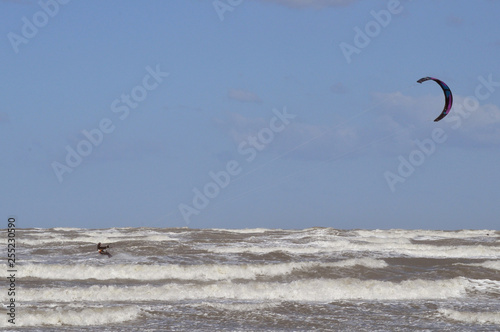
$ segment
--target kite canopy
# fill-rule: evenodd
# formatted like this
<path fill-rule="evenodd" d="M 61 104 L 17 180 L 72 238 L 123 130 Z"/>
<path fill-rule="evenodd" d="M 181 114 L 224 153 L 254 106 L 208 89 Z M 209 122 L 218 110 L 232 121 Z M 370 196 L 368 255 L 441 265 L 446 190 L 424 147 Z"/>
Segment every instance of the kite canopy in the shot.
<path fill-rule="evenodd" d="M 441 114 L 434 120 L 435 122 L 439 121 L 445 117 L 449 112 L 451 109 L 453 101 L 453 97 L 450 89 L 445 83 L 438 79 L 430 77 L 425 77 L 420 79 L 416 82 L 420 83 L 424 82 L 428 80 L 432 80 L 439 84 L 442 89 L 444 93 L 445 99 L 445 103 L 444 108 Z"/>

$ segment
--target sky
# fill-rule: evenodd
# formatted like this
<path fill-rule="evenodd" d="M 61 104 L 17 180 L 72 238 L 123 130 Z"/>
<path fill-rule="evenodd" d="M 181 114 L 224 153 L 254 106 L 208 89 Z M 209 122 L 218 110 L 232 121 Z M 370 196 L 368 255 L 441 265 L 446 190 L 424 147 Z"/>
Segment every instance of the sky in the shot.
<path fill-rule="evenodd" d="M 84 228 L 138 227 L 243 228 L 283 228 L 332 227 L 340 229 L 498 229 L 500 177 L 498 173 L 500 138 L 500 1 L 434 0 L 214 0 L 141 1 L 53 0 L 0 0 L 0 155 L 0 210 L 5 222 L 14 215 L 19 228 L 79 227 Z M 443 111 L 444 93 L 434 81 L 415 82 L 428 75 L 440 79 L 450 86 L 455 101 L 449 115 L 439 122 L 432 121 Z"/>

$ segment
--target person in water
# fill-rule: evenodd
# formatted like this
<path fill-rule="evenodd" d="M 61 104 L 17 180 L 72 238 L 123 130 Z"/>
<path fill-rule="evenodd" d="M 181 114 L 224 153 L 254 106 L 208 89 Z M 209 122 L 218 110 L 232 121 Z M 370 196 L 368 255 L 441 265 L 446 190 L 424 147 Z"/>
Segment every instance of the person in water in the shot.
<path fill-rule="evenodd" d="M 107 251 L 105 250 L 110 247 L 108 246 L 110 245 L 104 246 L 102 246 L 100 242 L 97 245 L 97 249 L 100 254 L 107 254 L 109 255 Z"/>

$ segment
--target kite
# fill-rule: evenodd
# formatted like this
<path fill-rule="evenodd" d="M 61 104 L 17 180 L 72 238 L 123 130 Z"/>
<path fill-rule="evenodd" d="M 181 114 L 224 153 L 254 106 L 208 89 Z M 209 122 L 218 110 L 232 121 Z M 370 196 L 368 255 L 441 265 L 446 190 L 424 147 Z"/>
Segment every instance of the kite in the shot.
<path fill-rule="evenodd" d="M 444 118 L 449 112 L 452 106 L 453 101 L 453 97 L 450 89 L 445 83 L 438 79 L 430 77 L 425 77 L 423 78 L 422 78 L 417 81 L 418 83 L 422 83 L 428 80 L 432 80 L 439 84 L 442 89 L 444 93 L 445 99 L 445 103 L 444 108 L 442 112 L 434 121 L 437 122 Z"/>

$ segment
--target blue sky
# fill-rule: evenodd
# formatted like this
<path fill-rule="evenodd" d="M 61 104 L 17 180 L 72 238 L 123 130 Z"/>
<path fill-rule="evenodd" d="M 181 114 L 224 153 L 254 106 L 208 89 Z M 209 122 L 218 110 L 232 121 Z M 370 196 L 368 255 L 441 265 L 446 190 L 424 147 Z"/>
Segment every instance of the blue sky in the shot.
<path fill-rule="evenodd" d="M 1 103 L 0 108 L 1 197 L 0 208 L 4 217 L 18 216 L 18 227 L 74 227 L 99 228 L 132 226 L 214 228 L 302 228 L 316 226 L 344 228 L 498 229 L 500 178 L 498 172 L 500 137 L 500 20 L 500 2 L 488 0 L 473 1 L 249 0 L 191 1 L 4 0 L 0 2 Z M 421 77 L 434 76 L 450 85 L 455 103 L 448 117 L 433 123 L 445 104 L 441 88 L 433 82 L 415 83 Z"/>

